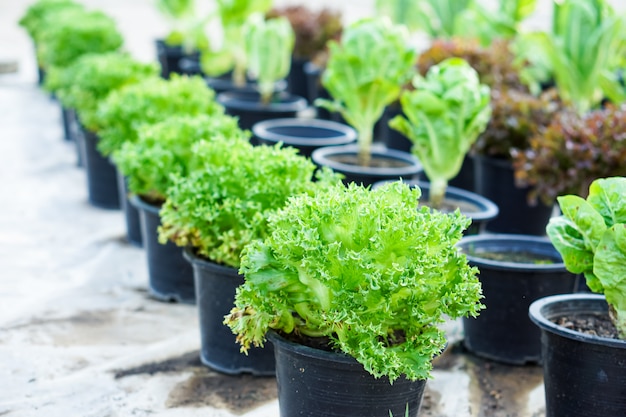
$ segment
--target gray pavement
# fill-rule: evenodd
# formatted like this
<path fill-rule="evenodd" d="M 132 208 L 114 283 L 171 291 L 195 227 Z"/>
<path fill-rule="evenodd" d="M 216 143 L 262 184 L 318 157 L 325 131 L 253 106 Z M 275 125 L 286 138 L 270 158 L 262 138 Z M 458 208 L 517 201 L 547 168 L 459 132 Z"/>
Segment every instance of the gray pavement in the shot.
<path fill-rule="evenodd" d="M 75 147 L 62 139 L 59 105 L 35 86 L 36 73 L 31 42 L 16 23 L 30 2 L 23 0 L 0 0 L 0 62 L 18 62 L 17 72 L 0 73 L 0 416 L 131 416 L 278 417 L 275 379 L 223 376 L 199 364 L 199 330 L 194 306 L 158 303 L 147 296 L 147 276 L 144 252 L 124 242 L 124 226 L 121 212 L 97 209 L 88 205 L 84 171 L 76 166 Z M 435 363 L 434 379 L 429 380 L 420 416 L 449 417 L 542 417 L 544 406 L 541 370 L 538 366 L 511 367 L 477 359 L 465 353 L 458 343 L 461 336 L 459 322 L 448 323 L 450 347 Z M 154 60 L 153 40 L 166 31 L 166 25 L 148 0 L 90 0 L 84 2 L 115 17 L 126 38 L 127 49 L 140 60 Z M 338 3 L 327 1 L 315 3 L 342 6 L 348 22 L 370 13 L 372 2 L 349 1 Z M 546 22 L 545 10 L 532 24 Z"/>

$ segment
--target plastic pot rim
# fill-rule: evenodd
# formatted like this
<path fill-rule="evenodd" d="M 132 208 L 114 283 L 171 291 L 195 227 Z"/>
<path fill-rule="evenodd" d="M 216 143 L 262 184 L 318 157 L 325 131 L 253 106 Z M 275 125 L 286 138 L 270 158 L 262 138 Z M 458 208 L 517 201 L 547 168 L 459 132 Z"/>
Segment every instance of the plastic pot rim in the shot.
<path fill-rule="evenodd" d="M 318 119 L 288 118 L 282 118 L 278 119 L 270 119 L 257 123 L 251 128 L 254 135 L 265 140 L 276 142 L 281 142 L 287 145 L 310 145 L 313 140 L 318 146 L 324 146 L 338 143 L 342 145 L 354 142 L 357 138 L 357 134 L 355 130 L 349 126 L 334 121 Z M 337 132 L 335 136 L 320 138 L 306 138 L 280 134 L 272 131 L 272 129 L 279 128 L 288 128 L 291 127 L 329 130 Z"/>

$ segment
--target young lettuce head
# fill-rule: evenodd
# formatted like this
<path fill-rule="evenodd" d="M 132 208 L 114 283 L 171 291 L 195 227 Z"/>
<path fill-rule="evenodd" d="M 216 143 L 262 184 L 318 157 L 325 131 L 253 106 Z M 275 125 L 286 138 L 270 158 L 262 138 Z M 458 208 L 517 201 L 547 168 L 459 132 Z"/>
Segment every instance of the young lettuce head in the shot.
<path fill-rule="evenodd" d="M 237 289 L 234 308 L 225 319 L 245 352 L 251 345 L 262 346 L 267 332 L 273 330 L 288 335 L 329 338 L 336 349 L 352 356 L 376 377 L 386 375 L 392 381 L 403 375 L 412 380 L 428 378 L 432 366 L 431 361 L 445 346 L 445 333 L 437 327 L 447 317 L 476 316 L 481 308 L 481 288 L 475 268 L 470 267 L 465 256 L 454 247 L 471 221 L 458 212 L 447 214 L 417 206 L 421 191 L 398 181 L 372 190 L 354 184 L 333 186 L 312 194 L 301 194 L 290 199 L 286 206 L 270 216 L 268 236 L 248 244 L 242 255 L 240 272 L 245 275 L 245 283 Z"/>
<path fill-rule="evenodd" d="M 404 26 L 394 25 L 387 19 L 363 19 L 351 25 L 344 31 L 340 42 L 329 41 L 329 59 L 322 77 L 322 83 L 332 96 L 332 101 L 319 99 L 314 103 L 331 111 L 337 111 L 358 132 L 359 159 L 361 165 L 368 166 L 371 156 L 374 125 L 381 117 L 385 108 L 399 97 L 403 85 L 409 81 L 415 73 L 415 64 L 418 53 L 409 45 L 408 32 Z"/>
<path fill-rule="evenodd" d="M 404 116 L 397 116 L 390 122 L 390 126 L 409 138 L 413 144 L 412 151 L 419 159 L 431 183 L 430 202 L 432 206 L 439 208 L 444 197 L 448 181 L 456 176 L 460 170 L 465 156 L 479 135 L 486 127 L 491 115 L 489 87 L 480 83 L 477 72 L 464 60 L 459 58 L 449 58 L 429 70 L 425 78 L 417 75 L 414 80 L 415 91 L 405 90 L 400 99 Z"/>
<path fill-rule="evenodd" d="M 562 256 L 567 269 L 574 274 L 583 274 L 590 289 L 594 292 L 604 294 L 609 305 L 609 314 L 621 338 L 626 340 L 626 198 L 626 177 L 611 177 L 596 180 L 591 184 L 587 200 L 575 195 L 560 196 L 558 200 L 563 215 L 551 219 L 547 227 L 547 233 L 552 243 Z"/>

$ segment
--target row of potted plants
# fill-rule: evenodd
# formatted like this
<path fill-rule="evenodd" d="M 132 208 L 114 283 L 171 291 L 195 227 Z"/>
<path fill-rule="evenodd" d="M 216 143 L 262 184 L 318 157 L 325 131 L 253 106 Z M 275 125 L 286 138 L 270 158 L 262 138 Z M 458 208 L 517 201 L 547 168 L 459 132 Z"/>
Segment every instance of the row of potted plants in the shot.
<path fill-rule="evenodd" d="M 204 304 L 213 309 L 210 323 L 201 318 L 203 331 L 212 327 L 224 332 L 221 320 L 233 303 L 236 286 L 241 284 L 235 310 L 226 319 L 245 347 L 261 341 L 266 327 L 288 334 L 329 337 L 333 344 L 351 355 L 369 371 L 394 379 L 402 374 L 410 379 L 425 377 L 432 356 L 441 350 L 441 343 L 435 343 L 433 352 L 405 357 L 420 366 L 392 372 L 375 364 L 388 363 L 388 354 L 425 341 L 416 336 L 408 340 L 410 319 L 377 330 L 376 344 L 369 346 L 359 333 L 342 335 L 340 327 L 371 328 L 368 317 L 346 315 L 345 296 L 363 301 L 351 312 L 378 314 L 377 294 L 398 292 L 396 298 L 414 309 L 408 316 L 424 317 L 427 323 L 414 332 L 441 342 L 442 335 L 433 327 L 442 312 L 453 316 L 478 313 L 480 293 L 475 270 L 467 270 L 479 253 L 476 242 L 468 243 L 467 255 L 451 255 L 467 222 L 458 213 L 442 214 L 427 207 L 418 208 L 419 188 L 395 184 L 380 184 L 371 192 L 356 186 L 342 187 L 337 176 L 325 170 L 317 182 L 311 181 L 315 165 L 290 150 L 249 146 L 246 134 L 213 94 L 202 79 L 173 77 L 168 81 L 152 76 L 142 82 L 125 73 L 110 81 L 87 86 L 72 82 L 54 89 L 59 98 L 93 92 L 99 101 L 91 134 L 98 133 L 91 145 L 103 163 L 121 172 L 121 190 L 128 186 L 143 214 L 143 243 L 157 261 L 170 257 L 158 252 L 157 235 L 188 247 L 186 257 L 192 261 L 196 282 L 194 287 L 190 264 L 183 260 L 181 251 L 174 265 L 157 267 L 150 274 L 152 290 L 163 298 Z M 415 78 L 415 92 L 402 92 L 402 84 L 392 85 L 394 71 L 414 65 L 417 54 L 406 45 L 402 31 L 384 22 L 369 19 L 347 27 L 341 42 L 331 43 L 328 67 L 322 80 L 337 97 L 325 105 L 337 110 L 360 130 L 361 152 L 370 145 L 375 122 L 384 112 L 385 100 L 366 102 L 364 122 L 351 90 L 372 97 L 371 84 L 387 86 L 385 98 L 402 96 L 403 114 L 391 123 L 411 137 L 429 177 L 449 180 L 476 138 L 493 120 L 488 91 L 465 61 L 451 59 L 429 68 L 427 76 Z M 416 266 L 422 275 L 433 265 L 415 257 L 423 250 L 424 241 L 414 242 L 417 236 L 439 242 L 441 251 L 431 261 L 455 265 L 448 277 L 424 279 L 432 286 L 429 299 L 406 292 L 406 283 L 416 280 Z M 210 298 L 200 296 L 205 279 L 199 277 L 208 269 L 215 278 L 216 270 L 239 280 L 228 289 L 230 296 Z M 356 79 L 348 75 L 366 73 L 373 63 L 359 60 L 359 54 L 379 45 L 379 58 L 390 44 L 390 64 L 371 78 Z M 409 403 L 410 415 L 416 415 L 422 385 L 409 383 L 411 400 L 380 411 L 402 414 Z M 207 342 L 217 339 L 228 341 L 227 335 L 207 337 L 202 349 L 202 361 L 219 370 L 219 349 L 211 351 Z M 152 276 L 167 271 L 166 277 L 179 277 L 185 285 L 159 292 Z M 538 241 L 527 246 L 557 266 L 561 262 L 552 247 L 544 250 Z M 243 359 L 243 365 L 220 369 L 225 372 L 272 373 L 273 367 L 257 370 Z M 329 265 L 314 269 L 319 250 L 330 250 Z M 288 415 L 301 400 L 285 400 L 283 414 Z M 340 222 L 329 216 L 345 205 L 346 215 Z M 384 242 L 413 242 L 409 256 L 400 246 Z M 255 284 L 268 299 L 249 298 Z M 336 277 L 355 280 L 357 287 L 343 287 Z M 75 107 L 83 125 L 89 118 L 81 105 Z M 284 66 L 276 65 L 273 77 L 285 76 Z M 450 284 L 460 292 L 454 297 L 445 291 Z M 608 108 L 620 121 L 620 109 Z M 399 227 L 383 227 L 391 218 Z M 257 17 L 257 31 L 267 27 Z M 279 372 L 279 382 L 293 376 Z M 485 289 L 488 312 L 492 298 Z M 424 224 L 423 230 L 414 231 L 415 224 Z M 483 284 L 486 266 L 480 265 Z M 525 261 L 524 270 L 536 270 Z M 259 41 L 256 46 L 267 48 L 269 44 Z M 279 50 L 280 41 L 270 44 Z M 332 314 L 344 315 L 342 322 Z M 439 126 L 430 131 L 422 126 Z M 268 363 L 254 358 L 251 363 Z M 610 126 L 619 133 L 619 124 Z M 238 267 L 247 280 L 236 273 Z M 102 70 L 105 79 L 111 71 Z M 392 52 L 403 50 L 406 56 Z M 548 291 L 566 292 L 561 288 Z"/>

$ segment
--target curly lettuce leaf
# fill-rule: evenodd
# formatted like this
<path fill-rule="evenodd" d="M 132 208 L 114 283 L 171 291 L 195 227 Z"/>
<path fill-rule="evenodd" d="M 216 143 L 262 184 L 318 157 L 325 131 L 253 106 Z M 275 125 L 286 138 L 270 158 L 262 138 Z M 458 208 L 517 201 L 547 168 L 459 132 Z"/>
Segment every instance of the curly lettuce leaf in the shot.
<path fill-rule="evenodd" d="M 454 248 L 470 221 L 459 213 L 445 214 L 418 207 L 420 190 L 401 183 L 391 183 L 372 191 L 355 185 L 330 187 L 320 192 L 293 197 L 285 207 L 270 217 L 268 234 L 264 240 L 256 240 L 246 247 L 242 255 L 240 271 L 247 279 L 237 292 L 234 309 L 224 322 L 235 332 L 244 352 L 252 345 L 262 345 L 269 329 L 312 336 L 329 336 L 340 350 L 354 357 L 376 376 L 387 375 L 392 381 L 404 374 L 411 379 L 427 378 L 430 374 L 432 358 L 445 347 L 444 332 L 437 328 L 445 317 L 476 316 L 480 308 L 481 288 L 476 276 L 477 270 L 469 266 L 464 255 Z"/>

